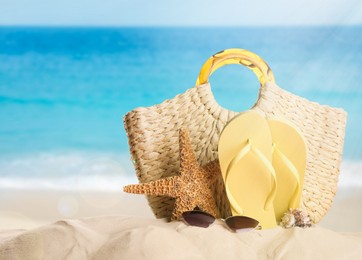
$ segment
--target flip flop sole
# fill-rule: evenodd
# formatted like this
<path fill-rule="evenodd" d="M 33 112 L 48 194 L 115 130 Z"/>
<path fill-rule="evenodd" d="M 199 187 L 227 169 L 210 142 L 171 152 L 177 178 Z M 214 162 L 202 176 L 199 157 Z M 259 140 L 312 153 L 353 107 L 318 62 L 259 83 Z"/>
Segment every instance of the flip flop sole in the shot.
<path fill-rule="evenodd" d="M 301 205 L 302 190 L 306 165 L 307 151 L 306 143 L 300 130 L 290 122 L 282 119 L 273 118 L 267 120 L 269 125 L 272 137 L 274 149 L 273 154 L 273 159 L 272 163 L 276 173 L 278 185 L 278 187 L 274 201 L 275 216 L 278 222 L 280 221 L 286 211 L 290 208 L 299 208 Z"/>
<path fill-rule="evenodd" d="M 275 180 L 274 171 L 271 164 L 272 160 L 272 139 L 268 123 L 264 117 L 257 111 L 248 111 L 238 115 L 226 125 L 220 136 L 218 148 L 220 166 L 222 174 L 231 206 L 233 215 L 244 215 L 255 219 L 259 221 L 262 228 L 271 228 L 276 226 L 275 216 L 271 194 L 273 190 L 273 185 L 276 185 Z"/>

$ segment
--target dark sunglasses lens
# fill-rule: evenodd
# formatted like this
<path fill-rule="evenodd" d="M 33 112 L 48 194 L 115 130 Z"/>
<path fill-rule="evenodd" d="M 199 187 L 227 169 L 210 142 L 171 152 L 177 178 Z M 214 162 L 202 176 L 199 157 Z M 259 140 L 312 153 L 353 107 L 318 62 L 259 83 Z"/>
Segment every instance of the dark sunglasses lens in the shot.
<path fill-rule="evenodd" d="M 192 226 L 196 226 L 206 228 L 210 225 L 215 221 L 215 218 L 211 215 L 205 212 L 201 211 L 187 211 L 183 213 L 182 214 L 183 218 L 188 224 Z"/>
<path fill-rule="evenodd" d="M 256 220 L 255 219 L 243 216 L 234 216 L 227 218 L 225 221 L 229 228 L 234 231 L 237 232 L 243 232 L 248 231 L 254 229 L 258 226 L 259 222 Z"/>

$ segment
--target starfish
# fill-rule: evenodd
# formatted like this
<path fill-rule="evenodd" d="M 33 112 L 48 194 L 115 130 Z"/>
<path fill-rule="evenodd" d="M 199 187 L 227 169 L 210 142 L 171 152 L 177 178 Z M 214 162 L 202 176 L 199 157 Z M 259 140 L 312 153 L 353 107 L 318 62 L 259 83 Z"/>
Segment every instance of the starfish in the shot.
<path fill-rule="evenodd" d="M 210 162 L 203 167 L 201 167 L 198 163 L 191 144 L 188 131 L 182 128 L 179 132 L 180 162 L 180 171 L 178 175 L 161 179 L 146 183 L 128 185 L 124 187 L 124 191 L 129 193 L 162 196 L 168 196 L 176 199 L 174 208 L 171 219 L 174 220 L 179 220 L 181 217 L 183 212 L 192 210 L 198 208 L 212 215 L 217 218 L 219 218 L 220 214 L 213 195 L 212 186 L 220 174 L 219 164 L 217 160 Z"/>

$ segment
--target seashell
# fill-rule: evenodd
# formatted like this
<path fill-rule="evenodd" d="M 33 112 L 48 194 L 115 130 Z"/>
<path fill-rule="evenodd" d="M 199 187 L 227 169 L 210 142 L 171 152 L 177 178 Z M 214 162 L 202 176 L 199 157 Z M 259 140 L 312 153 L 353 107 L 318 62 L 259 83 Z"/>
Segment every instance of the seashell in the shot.
<path fill-rule="evenodd" d="M 295 226 L 302 227 L 302 228 L 311 227 L 312 223 L 310 218 L 306 212 L 302 210 L 297 208 L 298 209 L 294 209 L 292 212 L 294 216 L 296 221 Z"/>
<path fill-rule="evenodd" d="M 281 220 L 280 225 L 281 226 L 286 229 L 294 227 L 296 223 L 296 220 L 292 210 L 291 208 L 288 212 L 284 213 L 284 215 Z"/>

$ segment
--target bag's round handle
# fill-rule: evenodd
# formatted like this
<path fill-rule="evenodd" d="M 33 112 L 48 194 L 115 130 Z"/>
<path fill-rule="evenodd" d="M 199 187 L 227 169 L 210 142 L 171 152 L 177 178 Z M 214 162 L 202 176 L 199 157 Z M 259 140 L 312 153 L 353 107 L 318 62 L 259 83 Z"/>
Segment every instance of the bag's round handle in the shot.
<path fill-rule="evenodd" d="M 264 60 L 256 54 L 246 50 L 240 49 L 228 49 L 217 53 L 208 59 L 203 65 L 197 80 L 196 85 L 199 85 L 207 83 L 209 78 L 214 71 L 221 67 L 225 65 L 232 64 L 241 64 L 247 67 L 253 71 L 257 76 L 261 85 L 263 85 L 267 82 L 271 82 L 275 83 L 275 80 L 273 72 Z"/>

